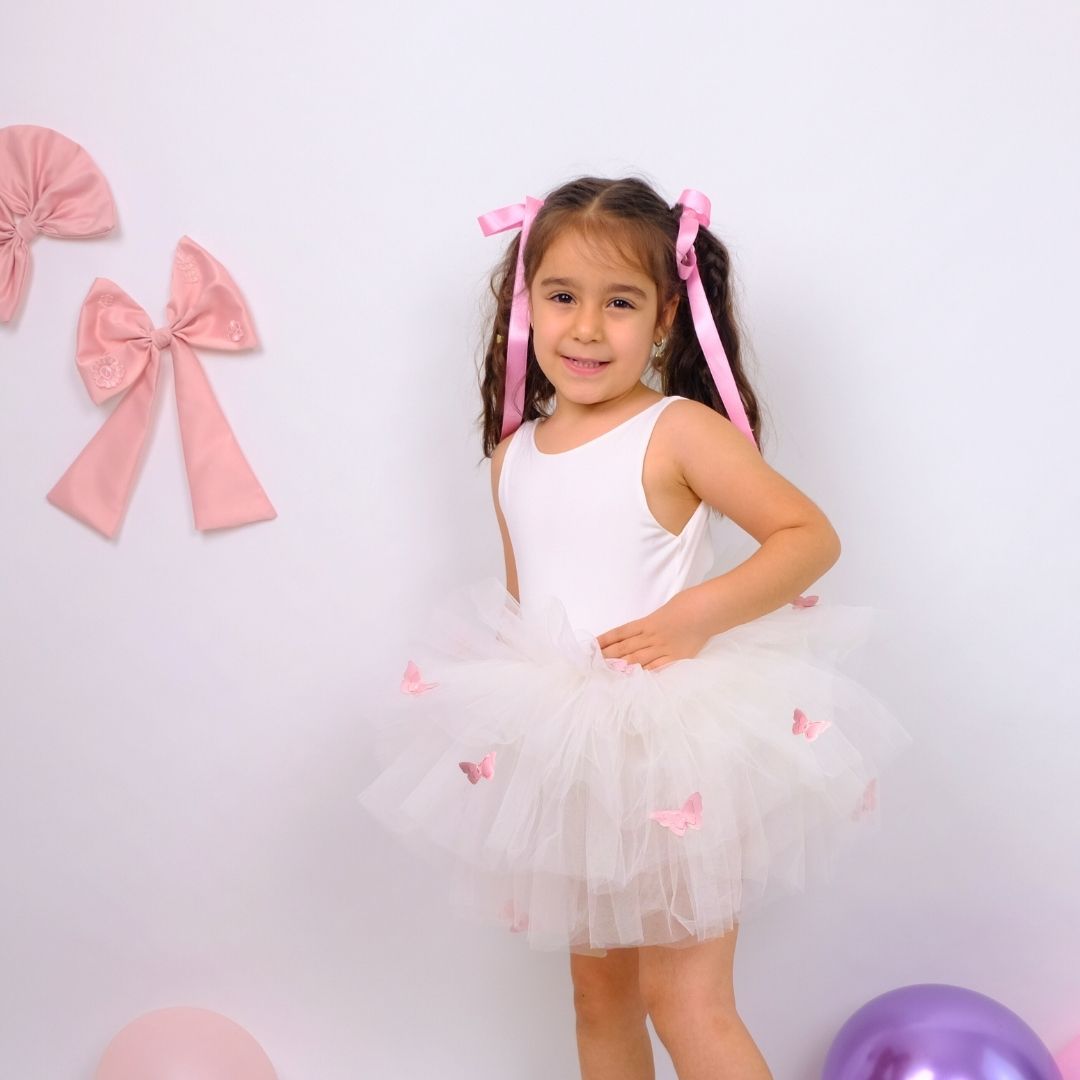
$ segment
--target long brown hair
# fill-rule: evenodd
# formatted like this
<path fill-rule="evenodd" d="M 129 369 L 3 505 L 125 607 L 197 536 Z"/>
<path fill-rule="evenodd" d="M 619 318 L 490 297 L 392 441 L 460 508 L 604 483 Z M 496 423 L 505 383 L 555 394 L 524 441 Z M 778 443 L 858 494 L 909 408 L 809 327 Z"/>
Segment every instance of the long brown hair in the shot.
<path fill-rule="evenodd" d="M 659 312 L 675 295 L 680 300 L 664 350 L 649 366 L 657 374 L 662 392 L 694 399 L 727 416 L 695 332 L 684 281 L 678 276 L 675 254 L 682 205 L 669 206 L 646 181 L 633 177 L 614 179 L 583 177 L 565 183 L 547 195 L 531 226 L 524 254 L 524 287 L 528 289 L 549 245 L 562 229 L 572 228 L 588 243 L 611 246 L 628 265 L 638 267 L 657 284 Z M 700 227 L 694 245 L 702 284 L 755 439 L 760 446 L 760 405 L 743 369 L 739 333 L 732 295 L 731 261 L 727 248 L 708 228 Z M 489 457 L 500 440 L 510 314 L 520 233 L 516 234 L 489 280 L 496 307 L 489 326 L 480 381 L 484 456 Z M 527 353 L 523 421 L 548 415 L 554 389 L 537 362 L 530 333 Z"/>

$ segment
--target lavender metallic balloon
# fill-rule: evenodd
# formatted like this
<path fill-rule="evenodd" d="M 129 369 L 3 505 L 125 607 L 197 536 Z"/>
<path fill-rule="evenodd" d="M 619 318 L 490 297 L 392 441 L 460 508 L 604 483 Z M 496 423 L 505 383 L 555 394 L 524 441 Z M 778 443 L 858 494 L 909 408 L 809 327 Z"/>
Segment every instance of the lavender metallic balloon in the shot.
<path fill-rule="evenodd" d="M 1022 1019 L 992 998 L 964 988 L 942 984 L 920 984 L 895 989 L 871 1000 L 848 1019 L 830 1046 L 821 1080 L 1062 1080 L 1062 1076 L 1046 1046 Z"/>

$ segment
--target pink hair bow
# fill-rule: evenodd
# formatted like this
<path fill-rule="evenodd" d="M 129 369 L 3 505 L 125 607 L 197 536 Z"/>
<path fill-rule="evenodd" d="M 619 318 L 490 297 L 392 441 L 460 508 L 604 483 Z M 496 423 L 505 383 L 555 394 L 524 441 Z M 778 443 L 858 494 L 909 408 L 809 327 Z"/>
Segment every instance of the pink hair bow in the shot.
<path fill-rule="evenodd" d="M 178 244 L 173 267 L 166 325 L 155 328 L 147 313 L 113 282 L 97 277 L 83 304 L 78 327 L 77 367 L 95 404 L 128 391 L 102 426 L 51 491 L 47 501 L 111 538 L 120 527 L 133 487 L 136 468 L 148 432 L 162 349 L 171 348 L 180 431 L 196 529 L 207 530 L 272 519 L 277 515 L 242 452 L 208 382 L 193 347 L 233 351 L 255 348 L 258 343 L 246 306 L 229 273 L 209 253 L 185 235 Z"/>
<path fill-rule="evenodd" d="M 689 302 L 696 334 L 729 419 L 756 446 L 756 442 L 743 405 L 701 281 L 694 244 L 700 226 L 709 227 L 711 208 L 710 200 L 701 192 L 694 189 L 684 189 L 678 201 L 682 208 L 676 248 L 676 258 L 679 275 L 686 283 Z"/>
<path fill-rule="evenodd" d="M 32 125 L 14 125 L 0 129 L 0 323 L 11 320 L 24 290 L 30 263 L 30 243 L 39 232 L 58 238 L 83 238 L 103 235 L 114 228 L 116 219 L 114 202 L 104 177 L 83 148 L 65 136 L 49 128 Z"/>
<path fill-rule="evenodd" d="M 523 416 L 526 368 L 529 332 L 529 301 L 524 286 L 523 254 L 531 225 L 543 202 L 527 195 L 525 202 L 504 207 L 479 216 L 478 220 L 485 237 L 520 226 L 521 235 L 518 249 L 507 346 L 501 438 L 505 437 L 520 426 Z"/>

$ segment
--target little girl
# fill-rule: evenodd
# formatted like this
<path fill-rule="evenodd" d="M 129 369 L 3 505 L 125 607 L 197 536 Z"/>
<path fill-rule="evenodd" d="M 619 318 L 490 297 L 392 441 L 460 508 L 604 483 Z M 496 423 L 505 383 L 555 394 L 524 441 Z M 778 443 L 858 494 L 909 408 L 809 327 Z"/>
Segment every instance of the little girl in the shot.
<path fill-rule="evenodd" d="M 737 924 L 756 908 L 828 874 L 847 837 L 877 822 L 877 774 L 910 738 L 875 695 L 839 671 L 839 660 L 867 637 L 873 611 L 803 594 L 840 556 L 838 536 L 818 506 L 764 462 L 758 450 L 758 403 L 741 366 L 728 250 L 709 230 L 709 200 L 690 190 L 671 208 L 643 181 L 585 178 L 479 219 L 486 233 L 521 227 L 492 282 L 497 301 L 482 381 L 485 453 L 492 457 L 492 494 L 505 554 L 506 584 L 492 577 L 460 587 L 433 608 L 427 632 L 414 643 L 396 699 L 375 723 L 382 770 L 360 795 L 361 804 L 417 851 L 438 858 L 451 872 L 451 900 L 461 915 L 499 922 L 538 949 L 568 949 L 582 1074 L 586 1080 L 641 1080 L 654 1076 L 647 1013 L 683 1080 L 759 1080 L 771 1074 L 736 1012 L 731 978 Z M 711 578 L 710 508 L 728 517 L 761 545 L 752 557 Z"/>

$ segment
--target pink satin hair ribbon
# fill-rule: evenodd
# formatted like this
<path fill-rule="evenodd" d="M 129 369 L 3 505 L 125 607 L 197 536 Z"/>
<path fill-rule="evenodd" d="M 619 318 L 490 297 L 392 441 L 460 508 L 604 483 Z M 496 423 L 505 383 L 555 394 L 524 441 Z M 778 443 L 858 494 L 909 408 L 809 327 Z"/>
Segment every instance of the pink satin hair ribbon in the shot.
<path fill-rule="evenodd" d="M 532 222 L 544 202 L 527 195 L 525 202 L 504 207 L 479 216 L 478 220 L 485 237 L 514 228 L 521 228 L 521 234 L 517 257 L 508 335 L 501 439 L 520 427 L 522 421 L 530 319 L 529 300 L 524 287 L 523 254 Z"/>
<path fill-rule="evenodd" d="M 145 311 L 111 280 L 96 278 L 83 304 L 78 325 L 77 367 L 95 404 L 126 392 L 107 420 L 48 494 L 48 501 L 112 539 L 125 514 L 149 427 L 162 350 L 171 349 L 181 439 L 196 529 L 207 530 L 272 519 L 278 516 L 244 456 L 208 382 L 194 347 L 236 352 L 257 347 L 257 337 L 240 292 L 224 267 L 186 235 L 178 244 L 173 265 L 166 325 L 156 328 Z"/>
<path fill-rule="evenodd" d="M 730 421 L 756 446 L 756 442 L 738 391 L 730 365 L 716 326 L 700 276 L 694 244 L 699 228 L 710 224 L 711 202 L 703 193 L 694 189 L 684 189 L 677 204 L 682 206 L 679 231 L 676 246 L 676 258 L 679 275 L 685 281 L 696 335 L 701 346 L 715 384 Z"/>
<path fill-rule="evenodd" d="M 115 205 L 104 177 L 83 148 L 65 136 L 49 128 L 32 125 L 14 125 L 0 129 L 0 322 L 10 322 L 22 297 L 30 266 L 30 242 L 40 233 L 59 238 L 85 238 L 103 235 L 116 227 Z"/>
<path fill-rule="evenodd" d="M 694 241 L 700 227 L 710 225 L 711 203 L 704 194 L 694 189 L 685 189 L 676 204 L 682 207 L 676 253 L 678 273 L 685 282 L 696 334 L 720 397 L 730 420 L 756 447 L 756 443 L 706 297 L 698 269 Z M 524 285 L 523 255 L 530 227 L 543 202 L 527 195 L 525 203 L 511 205 L 479 216 L 478 220 L 485 236 L 517 227 L 521 229 L 509 326 L 501 438 L 505 437 L 521 425 L 524 405 L 524 389 L 529 333 L 529 301 Z"/>

